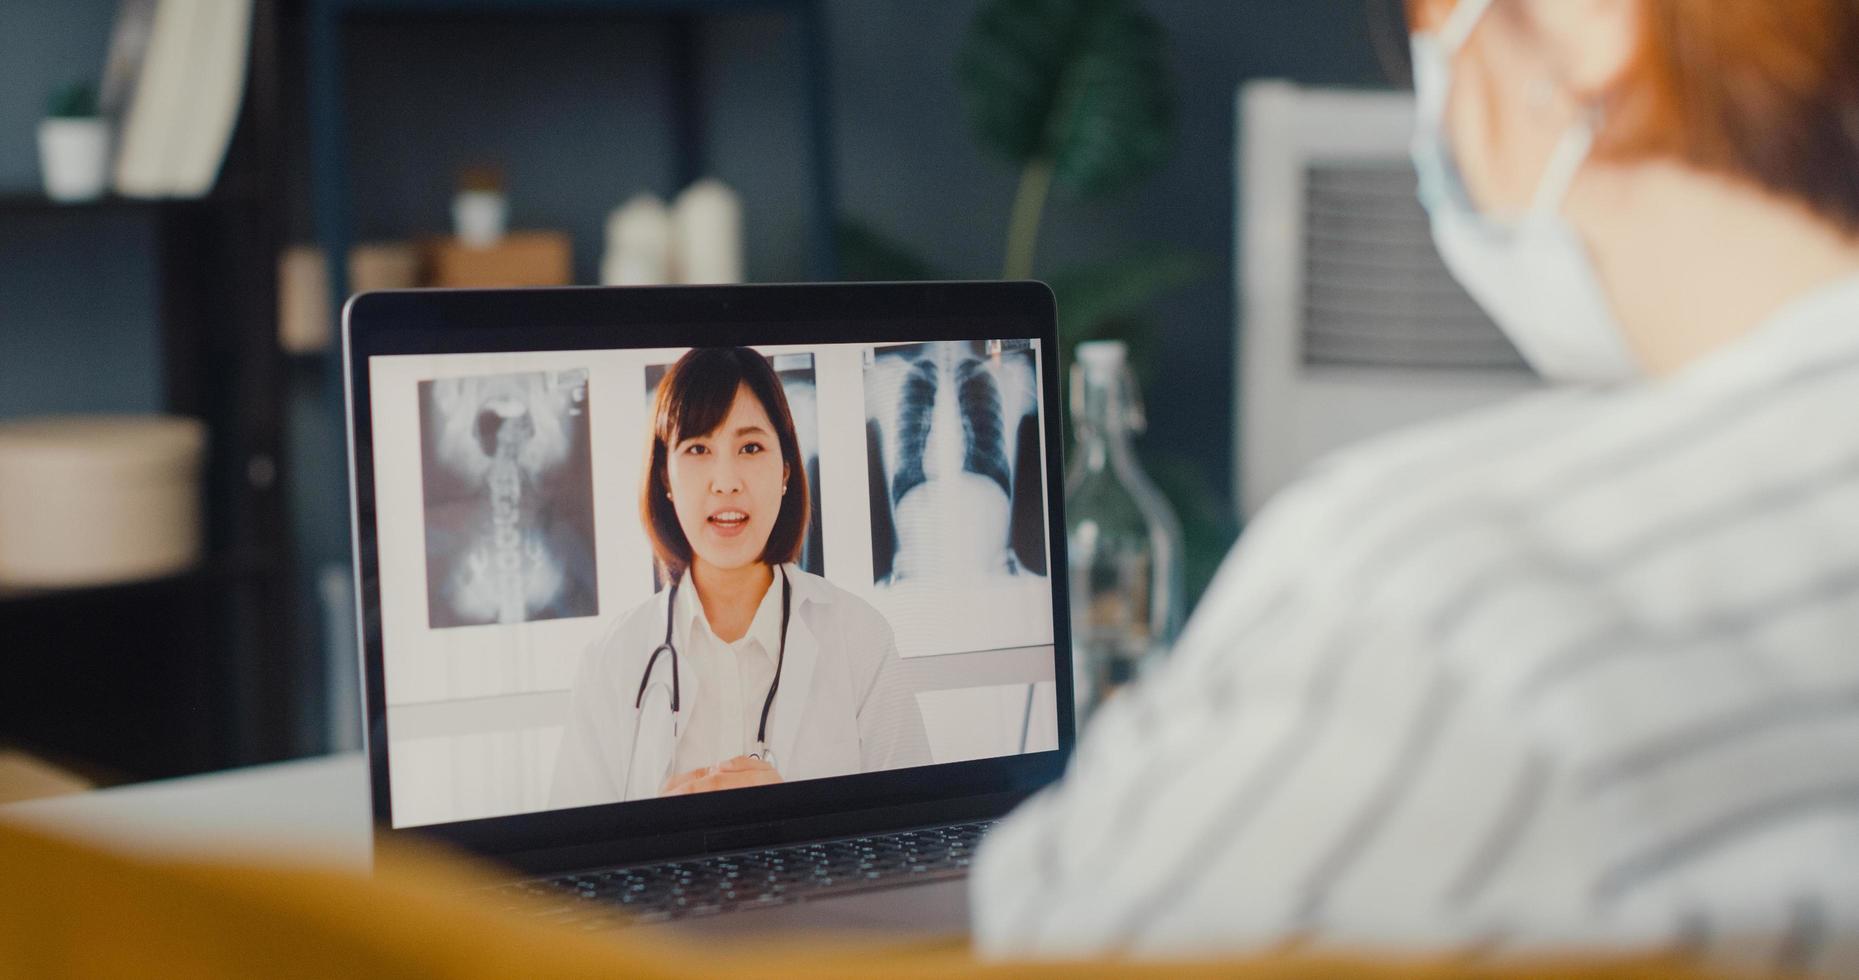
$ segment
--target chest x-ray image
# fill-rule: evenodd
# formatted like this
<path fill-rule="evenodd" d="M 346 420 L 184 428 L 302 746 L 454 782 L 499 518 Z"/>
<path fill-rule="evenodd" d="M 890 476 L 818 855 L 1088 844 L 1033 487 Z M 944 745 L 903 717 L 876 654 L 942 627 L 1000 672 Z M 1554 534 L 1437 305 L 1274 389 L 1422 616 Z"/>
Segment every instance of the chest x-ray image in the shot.
<path fill-rule="evenodd" d="M 1050 642 L 1045 506 L 1034 353 L 1026 343 L 958 341 L 897 346 L 875 349 L 865 371 L 874 578 L 880 607 L 896 625 L 905 656 L 977 651 Z"/>
<path fill-rule="evenodd" d="M 573 370 L 441 379 L 419 384 L 426 542 L 429 626 L 434 629 L 598 616 L 587 371 Z"/>
<path fill-rule="evenodd" d="M 797 564 L 805 571 L 824 577 L 825 571 L 822 525 L 822 491 L 820 475 L 820 447 L 816 368 L 813 354 L 808 353 L 783 353 L 769 358 L 788 401 L 811 492 L 809 525 Z M 645 370 L 644 387 L 645 403 L 649 413 L 657 397 L 658 386 L 671 365 L 667 363 L 648 366 Z M 660 580 L 657 565 L 653 562 L 654 589 L 662 589 L 666 584 Z"/>

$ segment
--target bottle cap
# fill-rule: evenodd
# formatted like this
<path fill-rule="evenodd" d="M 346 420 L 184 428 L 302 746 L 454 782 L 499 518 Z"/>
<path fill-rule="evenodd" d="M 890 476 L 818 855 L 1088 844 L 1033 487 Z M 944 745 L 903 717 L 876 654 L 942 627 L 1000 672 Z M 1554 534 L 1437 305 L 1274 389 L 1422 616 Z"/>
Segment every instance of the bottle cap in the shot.
<path fill-rule="evenodd" d="M 1117 372 L 1125 365 L 1127 358 L 1127 346 L 1123 341 L 1113 340 L 1079 342 L 1076 348 L 1076 358 L 1091 374 L 1098 375 Z"/>

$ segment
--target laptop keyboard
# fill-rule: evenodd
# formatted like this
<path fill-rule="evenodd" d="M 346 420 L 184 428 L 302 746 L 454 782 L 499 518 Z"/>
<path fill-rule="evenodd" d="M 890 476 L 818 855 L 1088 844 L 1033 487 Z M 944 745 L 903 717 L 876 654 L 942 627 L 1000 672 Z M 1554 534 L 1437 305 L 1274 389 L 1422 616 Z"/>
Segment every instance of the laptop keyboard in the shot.
<path fill-rule="evenodd" d="M 590 919 L 590 928 L 606 922 L 603 914 L 617 907 L 633 922 L 656 922 L 761 907 L 772 907 L 806 899 L 964 875 L 980 838 L 993 826 L 992 820 L 971 823 L 825 841 L 525 881 L 501 887 L 498 891 L 535 909 L 536 898 L 544 901 L 539 914 L 573 920 Z"/>

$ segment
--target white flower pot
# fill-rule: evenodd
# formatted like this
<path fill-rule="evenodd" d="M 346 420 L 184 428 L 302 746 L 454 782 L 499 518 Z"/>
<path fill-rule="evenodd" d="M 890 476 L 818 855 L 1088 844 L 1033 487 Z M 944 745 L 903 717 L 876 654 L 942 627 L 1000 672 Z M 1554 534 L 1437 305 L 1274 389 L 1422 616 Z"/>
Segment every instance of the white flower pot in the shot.
<path fill-rule="evenodd" d="M 39 123 L 38 136 L 42 174 L 46 195 L 56 202 L 75 202 L 91 200 L 101 197 L 108 185 L 109 155 L 109 128 L 101 118 L 46 118 Z"/>
<path fill-rule="evenodd" d="M 507 231 L 508 207 L 503 193 L 487 191 L 461 191 L 454 198 L 452 207 L 455 235 L 468 246 L 476 248 L 488 248 L 497 244 Z"/>

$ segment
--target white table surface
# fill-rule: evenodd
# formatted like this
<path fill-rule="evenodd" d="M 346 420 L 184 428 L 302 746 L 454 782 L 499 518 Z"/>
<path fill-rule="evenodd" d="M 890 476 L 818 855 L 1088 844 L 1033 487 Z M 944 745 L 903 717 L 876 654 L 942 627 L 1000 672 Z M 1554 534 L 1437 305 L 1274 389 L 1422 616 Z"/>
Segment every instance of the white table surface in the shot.
<path fill-rule="evenodd" d="M 0 821 L 47 830 L 63 836 L 146 855 L 346 868 L 366 872 L 371 864 L 372 838 L 366 758 L 360 753 L 347 753 L 0 806 Z M 941 938 L 965 934 L 969 916 L 965 881 L 945 880 L 923 886 L 757 911 L 746 929 L 730 917 L 702 918 L 668 926 L 712 944 L 778 933 L 859 934 L 879 943 L 897 941 L 912 947 L 926 936 Z"/>
<path fill-rule="evenodd" d="M 114 788 L 0 806 L 0 820 L 148 854 L 336 865 L 365 869 L 370 863 L 372 844 L 366 758 L 355 752 Z"/>

